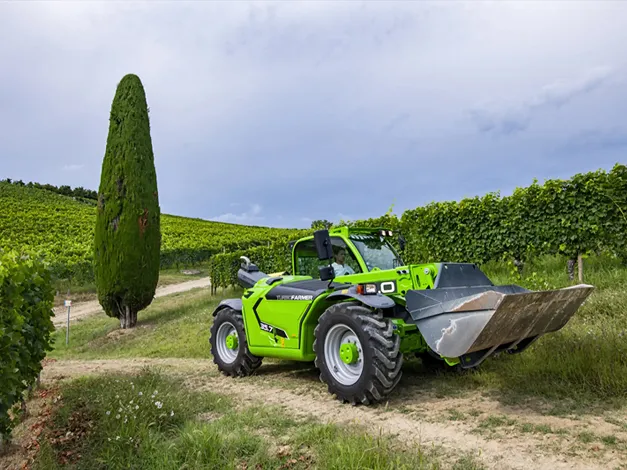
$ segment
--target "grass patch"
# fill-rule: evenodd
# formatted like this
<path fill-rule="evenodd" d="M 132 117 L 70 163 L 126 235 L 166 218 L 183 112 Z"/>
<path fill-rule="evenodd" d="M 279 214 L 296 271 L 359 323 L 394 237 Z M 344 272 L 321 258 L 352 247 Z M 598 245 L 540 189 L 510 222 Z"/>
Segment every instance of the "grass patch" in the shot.
<path fill-rule="evenodd" d="M 206 358 L 210 356 L 209 339 L 209 330 L 212 320 L 211 313 L 222 298 L 242 295 L 236 290 L 226 290 L 218 296 L 212 296 L 209 289 L 200 289 L 155 299 L 147 309 L 139 313 L 136 328 L 121 330 L 117 319 L 108 317 L 104 314 L 95 315 L 70 325 L 70 344 L 65 346 L 65 327 L 58 328 L 54 334 L 55 345 L 48 357 L 60 359 L 93 359 L 138 357 L 175 358 Z"/>
<path fill-rule="evenodd" d="M 504 416 L 490 415 L 485 419 L 481 421 L 478 427 L 484 429 L 490 429 L 507 426 L 512 426 L 516 424 L 516 420 Z"/>
<path fill-rule="evenodd" d="M 568 430 L 559 428 L 555 429 L 550 426 L 551 425 L 543 424 L 524 423 L 520 425 L 520 431 L 524 433 L 549 434 L 564 435 L 568 434 Z"/>
<path fill-rule="evenodd" d="M 579 440 L 583 443 L 590 443 L 594 441 L 595 441 L 595 434 L 591 432 L 587 431 L 582 431 L 577 436 Z"/>
<path fill-rule="evenodd" d="M 447 419 L 453 421 L 463 421 L 467 418 L 466 417 L 463 413 L 455 409 L 448 409 L 447 412 L 448 414 Z"/>
<path fill-rule="evenodd" d="M 62 385 L 61 398 L 40 441 L 41 448 L 33 468 L 37 470 L 50 470 L 60 468 L 85 469 L 149 468 L 159 470 L 189 468 L 218 469 L 255 468 L 286 469 L 324 468 L 335 469 L 443 469 L 439 450 L 422 450 L 385 436 L 372 436 L 359 428 L 325 424 L 291 415 L 279 407 L 259 406 L 237 408 L 229 398 L 219 394 L 186 390 L 179 382 L 147 369 L 136 375 L 128 376 L 119 374 L 79 379 Z M 483 468 L 472 457 L 464 456 L 453 463 L 458 469 L 474 469 Z"/>
<path fill-rule="evenodd" d="M 611 446 L 615 445 L 619 442 L 616 436 L 614 435 L 607 435 L 601 437 L 601 442 L 602 442 L 606 445 Z"/>

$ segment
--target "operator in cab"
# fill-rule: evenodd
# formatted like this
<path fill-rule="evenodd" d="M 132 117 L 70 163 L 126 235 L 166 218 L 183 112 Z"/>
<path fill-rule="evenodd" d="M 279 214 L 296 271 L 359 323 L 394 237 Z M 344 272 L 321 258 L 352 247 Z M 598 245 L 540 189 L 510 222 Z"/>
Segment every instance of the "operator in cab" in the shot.
<path fill-rule="evenodd" d="M 354 270 L 349 266 L 345 264 L 346 249 L 340 247 L 334 257 L 335 261 L 332 264 L 336 277 L 344 275 L 354 274 Z"/>

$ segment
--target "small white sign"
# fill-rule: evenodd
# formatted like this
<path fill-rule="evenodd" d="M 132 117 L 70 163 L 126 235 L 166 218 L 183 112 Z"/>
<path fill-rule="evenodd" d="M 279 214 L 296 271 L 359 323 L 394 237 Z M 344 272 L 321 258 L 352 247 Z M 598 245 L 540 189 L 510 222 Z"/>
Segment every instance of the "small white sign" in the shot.
<path fill-rule="evenodd" d="M 70 300 L 65 300 L 65 307 L 71 307 L 71 305 L 72 301 Z"/>

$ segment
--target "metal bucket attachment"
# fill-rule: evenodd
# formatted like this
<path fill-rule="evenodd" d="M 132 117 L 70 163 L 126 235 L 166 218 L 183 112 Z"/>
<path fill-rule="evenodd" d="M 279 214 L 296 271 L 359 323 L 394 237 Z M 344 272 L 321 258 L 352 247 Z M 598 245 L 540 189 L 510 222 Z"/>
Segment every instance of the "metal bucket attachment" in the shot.
<path fill-rule="evenodd" d="M 406 307 L 430 348 L 442 357 L 456 358 L 469 355 L 462 359 L 462 366 L 470 367 L 479 363 L 495 352 L 502 350 L 518 352 L 521 348 L 525 348 L 541 335 L 561 329 L 575 313 L 593 290 L 593 286 L 583 284 L 562 289 L 543 291 L 529 291 L 516 285 L 498 286 L 451 287 L 428 290 L 409 290 L 406 295 Z"/>

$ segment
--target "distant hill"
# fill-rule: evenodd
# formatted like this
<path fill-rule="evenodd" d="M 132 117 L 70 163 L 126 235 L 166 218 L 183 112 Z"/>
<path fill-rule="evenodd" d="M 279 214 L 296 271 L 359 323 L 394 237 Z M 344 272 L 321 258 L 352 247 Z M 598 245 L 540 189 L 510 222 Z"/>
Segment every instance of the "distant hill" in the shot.
<path fill-rule="evenodd" d="M 7 248 L 28 247 L 46 255 L 47 259 L 54 265 L 60 277 L 70 276 L 77 271 L 91 272 L 92 246 L 96 212 L 95 201 L 89 197 L 66 196 L 50 190 L 39 187 L 10 183 L 5 180 L 0 182 L 0 247 Z M 188 265 L 210 258 L 213 254 L 236 249 L 262 245 L 282 239 L 297 238 L 307 231 L 296 229 L 282 229 L 240 225 L 162 214 L 162 268 L 177 264 Z"/>

